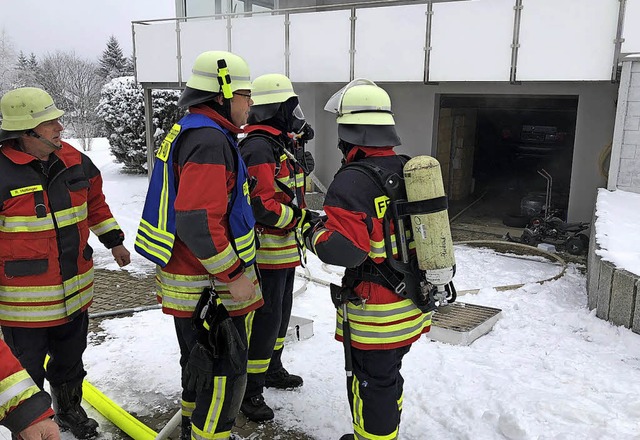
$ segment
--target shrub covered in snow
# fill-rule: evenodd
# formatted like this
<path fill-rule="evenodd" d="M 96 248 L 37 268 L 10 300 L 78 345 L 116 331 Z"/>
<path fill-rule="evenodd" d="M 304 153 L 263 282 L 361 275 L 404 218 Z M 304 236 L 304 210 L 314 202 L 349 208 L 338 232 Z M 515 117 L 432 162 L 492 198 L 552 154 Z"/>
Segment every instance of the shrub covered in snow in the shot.
<path fill-rule="evenodd" d="M 97 108 L 98 116 L 104 121 L 111 150 L 117 162 L 123 163 L 125 172 L 147 174 L 147 151 L 144 114 L 144 98 L 142 86 L 136 85 L 133 77 L 128 76 L 113 79 L 103 87 L 100 102 Z M 174 90 L 152 90 L 154 140 L 154 151 L 158 148 L 165 134 L 183 115 L 184 111 L 179 109 L 176 104 L 181 92 Z"/>

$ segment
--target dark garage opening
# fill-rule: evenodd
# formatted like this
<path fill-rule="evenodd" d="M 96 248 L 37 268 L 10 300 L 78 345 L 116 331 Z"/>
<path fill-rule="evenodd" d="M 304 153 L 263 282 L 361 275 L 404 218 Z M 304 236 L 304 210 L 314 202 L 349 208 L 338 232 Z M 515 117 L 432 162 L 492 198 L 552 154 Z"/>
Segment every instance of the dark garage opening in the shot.
<path fill-rule="evenodd" d="M 578 98 L 574 96 L 542 96 L 500 95 L 483 96 L 441 95 L 438 128 L 437 157 L 441 164 L 445 189 L 450 201 L 449 215 L 460 223 L 479 223 L 497 226 L 523 227 L 531 217 L 543 215 L 545 209 L 547 181 L 537 171 L 544 170 L 553 178 L 550 208 L 558 217 L 566 218 L 570 184 Z"/>

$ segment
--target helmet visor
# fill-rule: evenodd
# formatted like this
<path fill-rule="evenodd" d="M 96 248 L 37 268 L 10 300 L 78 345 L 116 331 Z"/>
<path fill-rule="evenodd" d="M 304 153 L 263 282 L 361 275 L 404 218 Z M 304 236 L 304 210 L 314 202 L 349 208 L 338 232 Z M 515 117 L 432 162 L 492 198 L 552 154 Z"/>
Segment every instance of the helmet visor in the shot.
<path fill-rule="evenodd" d="M 360 78 L 354 80 L 349 83 L 332 95 L 325 105 L 324 110 L 335 114 L 339 116 L 343 114 L 342 107 L 342 102 L 344 94 L 352 87 L 360 85 L 377 85 L 372 81 Z"/>

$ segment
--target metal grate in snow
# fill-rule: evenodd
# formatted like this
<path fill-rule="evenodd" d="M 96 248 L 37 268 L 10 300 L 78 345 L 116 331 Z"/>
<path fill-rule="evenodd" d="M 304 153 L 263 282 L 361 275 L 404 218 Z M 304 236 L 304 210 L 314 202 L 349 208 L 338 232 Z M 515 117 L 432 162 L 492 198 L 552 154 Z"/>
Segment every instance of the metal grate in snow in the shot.
<path fill-rule="evenodd" d="M 478 305 L 459 302 L 455 302 L 446 308 L 446 312 L 437 312 L 433 314 L 431 330 L 427 335 L 428 338 L 437 341 L 457 345 L 470 345 L 473 341 L 487 333 L 491 330 L 501 315 L 501 309 L 494 308 Z"/>

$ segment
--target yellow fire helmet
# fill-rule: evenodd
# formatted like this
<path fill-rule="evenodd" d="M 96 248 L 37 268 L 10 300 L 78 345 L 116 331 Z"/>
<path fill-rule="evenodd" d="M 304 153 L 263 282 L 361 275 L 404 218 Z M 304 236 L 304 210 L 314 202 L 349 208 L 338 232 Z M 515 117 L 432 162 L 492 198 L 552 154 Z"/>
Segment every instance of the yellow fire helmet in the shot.
<path fill-rule="evenodd" d="M 0 141 L 19 137 L 26 131 L 34 128 L 42 123 L 60 118 L 65 112 L 57 108 L 51 96 L 45 91 L 39 88 L 31 87 L 24 87 L 7 92 L 0 101 L 0 111 L 2 114 L 2 122 L 0 132 Z"/>
<path fill-rule="evenodd" d="M 252 90 L 249 66 L 242 57 L 226 51 L 206 51 L 197 56 L 192 68 L 192 73 L 178 102 L 178 106 L 186 107 L 208 101 L 222 92 L 225 98 L 230 99 L 234 91 L 241 90 Z"/>
<path fill-rule="evenodd" d="M 374 82 L 367 79 L 360 78 L 352 81 L 337 92 L 329 99 L 324 109 L 329 112 L 337 114 L 337 124 L 391 125 L 396 125 L 391 110 L 391 101 L 389 96 L 385 90 L 377 86 Z"/>
<path fill-rule="evenodd" d="M 294 91 L 293 86 L 290 80 L 287 76 L 280 74 L 267 74 L 257 77 L 252 83 L 252 99 L 254 103 L 253 105 L 261 105 L 279 103 L 284 102 L 293 97 L 299 96 Z"/>

